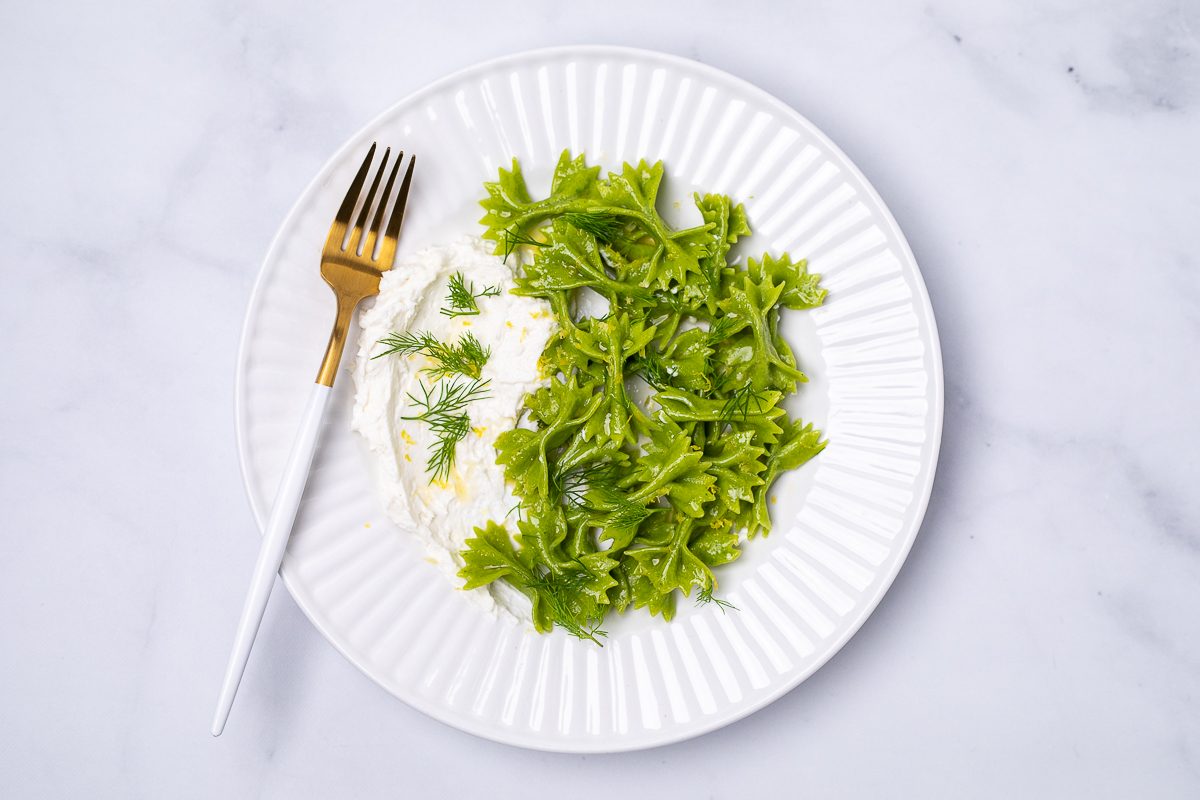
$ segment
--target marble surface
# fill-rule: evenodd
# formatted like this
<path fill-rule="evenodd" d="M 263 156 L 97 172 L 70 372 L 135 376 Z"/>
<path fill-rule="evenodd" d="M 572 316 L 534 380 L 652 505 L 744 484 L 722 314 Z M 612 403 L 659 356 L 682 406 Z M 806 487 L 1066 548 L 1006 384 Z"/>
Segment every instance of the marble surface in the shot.
<path fill-rule="evenodd" d="M 1 185 L 5 282 L 0 298 L 7 396 L 0 419 L 0 605 L 0 794 L 6 797 L 743 797 L 747 796 L 1196 797 L 1200 792 L 1200 508 L 1197 501 L 1200 314 L 1200 1 L 1044 2 L 750 3 L 731 20 L 723 3 L 342 4 L 208 1 L 172 4 L 136 1 L 115 5 L 75 3 L 4 4 L 0 141 L 9 156 Z M 908 235 L 931 290 L 945 354 L 947 405 L 941 466 L 925 526 L 898 581 L 861 633 L 817 675 L 768 709 L 719 732 L 676 746 L 620 756 L 562 756 L 521 751 L 454 732 L 393 700 L 336 654 L 281 591 L 274 597 L 227 734 L 213 740 L 207 726 L 256 543 L 235 460 L 232 405 L 234 354 L 252 281 L 277 224 L 320 164 L 362 123 L 406 93 L 451 70 L 501 53 L 577 41 L 657 47 L 712 64 L 763 86 L 806 114 L 846 150 L 878 188 Z"/>

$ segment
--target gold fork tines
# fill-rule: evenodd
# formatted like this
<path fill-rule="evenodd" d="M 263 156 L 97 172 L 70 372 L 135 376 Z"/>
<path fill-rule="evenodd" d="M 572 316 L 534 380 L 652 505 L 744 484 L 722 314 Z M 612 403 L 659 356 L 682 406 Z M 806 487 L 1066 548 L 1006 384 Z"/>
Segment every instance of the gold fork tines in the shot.
<path fill-rule="evenodd" d="M 395 181 L 404 158 L 403 150 L 397 156 L 377 202 L 376 196 L 390 157 L 390 148 L 386 149 L 364 198 L 362 193 L 377 148 L 374 142 L 357 173 L 331 225 L 321 258 L 321 276 L 334 291 L 337 301 L 337 313 L 328 345 L 317 376 L 317 383 L 332 387 L 343 351 L 351 319 L 358 304 L 364 299 L 378 293 L 382 273 L 390 269 L 394 258 L 415 164 L 415 156 L 411 157 L 399 189 L 392 198 Z M 361 209 L 355 218 L 354 211 L 361 199 Z"/>

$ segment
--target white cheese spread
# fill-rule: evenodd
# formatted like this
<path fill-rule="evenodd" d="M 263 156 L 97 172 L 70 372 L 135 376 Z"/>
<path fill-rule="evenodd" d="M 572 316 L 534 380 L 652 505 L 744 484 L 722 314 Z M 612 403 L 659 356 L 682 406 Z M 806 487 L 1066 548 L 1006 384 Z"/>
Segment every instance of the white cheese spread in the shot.
<path fill-rule="evenodd" d="M 389 516 L 402 530 L 423 540 L 431 557 L 460 586 L 461 549 L 474 530 L 490 520 L 513 523 L 517 501 L 505 483 L 502 467 L 495 463 L 496 436 L 516 426 L 523 397 L 543 384 L 537 360 L 557 326 L 548 302 L 509 294 L 514 284 L 513 268 L 492 252 L 494 244 L 469 236 L 446 245 L 430 247 L 398 262 L 383 278 L 375 303 L 360 316 L 361 334 L 353 371 L 356 391 L 351 427 L 364 437 L 376 462 L 381 495 Z M 431 377 L 420 370 L 431 363 L 424 355 L 372 357 L 387 349 L 378 342 L 393 332 L 428 332 L 443 343 L 454 344 L 464 332 L 470 331 L 492 352 L 480 376 L 490 381 L 487 395 L 467 405 L 472 431 L 458 444 L 453 467 L 446 482 L 431 482 L 425 465 L 435 439 L 426 423 L 402 418 L 422 413 L 407 395 L 421 396 L 419 382 L 432 387 Z M 448 277 L 460 271 L 477 292 L 488 286 L 499 286 L 500 295 L 477 298 L 479 315 L 450 317 L 440 312 L 447 304 Z M 501 581 L 464 593 L 494 613 L 505 610 L 526 621 L 530 616 L 528 600 Z"/>

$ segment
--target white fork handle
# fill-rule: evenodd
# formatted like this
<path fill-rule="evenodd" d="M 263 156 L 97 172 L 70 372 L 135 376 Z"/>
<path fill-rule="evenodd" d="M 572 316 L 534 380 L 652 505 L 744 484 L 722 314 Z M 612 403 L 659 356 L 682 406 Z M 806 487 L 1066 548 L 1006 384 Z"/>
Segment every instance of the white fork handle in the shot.
<path fill-rule="evenodd" d="M 318 383 L 314 386 L 288 460 L 268 521 L 234 641 L 212 725 L 213 737 L 222 733 L 254 642 L 281 562 L 283 557 L 306 483 L 319 436 L 322 422 L 332 388 Z"/>

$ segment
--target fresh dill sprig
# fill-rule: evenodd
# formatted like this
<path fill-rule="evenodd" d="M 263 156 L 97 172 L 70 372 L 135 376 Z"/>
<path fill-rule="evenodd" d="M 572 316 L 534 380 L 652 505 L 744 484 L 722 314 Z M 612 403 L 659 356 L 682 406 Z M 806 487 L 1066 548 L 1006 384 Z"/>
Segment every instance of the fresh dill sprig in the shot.
<path fill-rule="evenodd" d="M 737 607 L 728 601 L 718 598 L 713 595 L 714 585 L 710 582 L 708 586 L 698 592 L 695 602 L 697 606 L 715 603 L 724 615 L 726 609 L 737 610 Z"/>
<path fill-rule="evenodd" d="M 611 484 L 615 479 L 615 470 L 610 462 L 597 462 L 586 466 L 574 469 L 563 474 L 556 471 L 551 477 L 551 487 L 555 493 L 562 498 L 568 507 L 581 508 L 585 507 L 586 493 L 590 487 Z"/>
<path fill-rule="evenodd" d="M 404 419 L 424 419 L 428 416 L 439 415 L 449 415 L 461 412 L 470 402 L 487 396 L 490 385 L 490 380 L 475 380 L 465 383 L 455 380 L 436 382 L 432 389 L 422 381 L 419 385 L 422 395 L 420 399 L 409 392 L 408 397 L 412 403 L 423 410 L 422 414 L 414 417 L 404 417 Z"/>
<path fill-rule="evenodd" d="M 437 440 L 431 448 L 426 467 L 432 481 L 446 481 L 454 462 L 457 444 L 470 432 L 470 417 L 464 410 L 471 401 L 487 396 L 489 384 L 488 380 L 474 380 L 466 383 L 454 380 L 437 381 L 431 388 L 422 381 L 418 383 L 421 397 L 408 393 L 409 400 L 421 410 L 420 414 L 401 417 L 406 420 L 422 421 L 429 425 Z"/>
<path fill-rule="evenodd" d="M 603 527 L 615 529 L 635 528 L 656 510 L 630 499 L 617 485 L 618 472 L 615 464 L 608 462 L 599 462 L 570 471 L 564 475 L 552 475 L 552 488 L 570 508 L 586 510 L 593 514 L 603 516 Z"/>
<path fill-rule="evenodd" d="M 607 637 L 607 632 L 601 629 L 602 618 L 581 618 L 571 607 L 568 598 L 569 594 L 577 594 L 585 575 L 581 573 L 571 576 L 564 575 L 560 577 L 548 572 L 528 584 L 529 588 L 538 592 L 547 605 L 550 615 L 556 624 L 570 634 L 582 640 L 590 641 L 599 646 L 604 647 L 597 637 Z"/>
<path fill-rule="evenodd" d="M 603 243 L 609 243 L 618 235 L 624 226 L 623 222 L 613 214 L 601 211 L 585 211 L 583 212 L 568 212 L 562 215 L 562 219 L 580 230 L 590 234 Z"/>
<path fill-rule="evenodd" d="M 515 232 L 510 229 L 504 229 L 504 246 L 503 259 L 506 264 L 508 258 L 518 247 L 523 245 L 539 247 L 543 247 L 548 246 L 548 243 L 539 241 L 519 232 Z"/>
<path fill-rule="evenodd" d="M 604 527 L 609 529 L 624 530 L 636 528 L 656 510 L 637 503 L 623 496 L 614 498 L 612 503 L 606 506 L 605 510 L 606 516 L 603 521 Z"/>
<path fill-rule="evenodd" d="M 459 374 L 476 379 L 480 378 L 483 366 L 487 363 L 491 354 L 490 347 L 486 347 L 469 331 L 463 333 L 456 344 L 450 345 L 440 343 L 426 352 L 427 356 L 437 362 L 436 366 L 426 369 L 435 379 L 454 374 Z"/>
<path fill-rule="evenodd" d="M 607 495 L 620 493 L 617 484 L 619 474 L 616 464 L 606 460 L 601 460 L 561 473 L 557 471 L 551 476 L 551 487 L 555 494 L 561 497 L 570 508 L 588 508 L 587 495 L 590 490 Z"/>
<path fill-rule="evenodd" d="M 475 291 L 473 283 L 467 281 L 461 272 L 456 272 L 448 279 L 448 292 L 447 301 L 448 307 L 443 307 L 440 313 L 451 318 L 468 315 L 476 315 L 480 314 L 477 302 L 478 298 L 496 296 L 500 295 L 500 288 L 496 286 L 488 286 L 478 292 Z"/>
<path fill-rule="evenodd" d="M 747 384 L 735 390 L 722 407 L 719 416 L 719 422 L 731 422 L 738 418 L 744 421 L 752 414 L 762 413 L 765 400 L 764 394 L 754 390 L 751 385 Z"/>
<path fill-rule="evenodd" d="M 711 322 L 707 334 L 707 343 L 711 346 L 718 344 L 728 337 L 735 323 L 730 317 L 723 316 Z"/>
<path fill-rule="evenodd" d="M 437 439 L 430 451 L 425 470 L 431 475 L 431 481 L 446 481 L 455 459 L 457 445 L 470 431 L 470 418 L 466 413 L 458 415 L 442 416 L 431 418 L 428 422 Z"/>
<path fill-rule="evenodd" d="M 673 367 L 667 365 L 658 354 L 649 351 L 634 363 L 635 369 L 646 383 L 659 391 L 670 387 L 672 377 L 675 377 L 676 371 Z"/>
<path fill-rule="evenodd" d="M 373 356 L 371 360 L 391 355 L 397 355 L 406 356 L 422 352 L 432 344 L 438 343 L 429 333 L 413 333 L 409 332 L 399 333 L 394 332 L 379 340 L 378 344 L 383 345 L 388 349 Z"/>
<path fill-rule="evenodd" d="M 456 344 L 447 344 L 440 341 L 427 332 L 417 332 L 392 333 L 378 342 L 388 349 L 371 358 L 378 358 L 389 355 L 406 355 L 421 354 L 436 362 L 423 370 L 436 379 L 456 374 L 478 379 L 491 354 L 490 348 L 484 346 L 470 331 L 464 333 Z"/>

